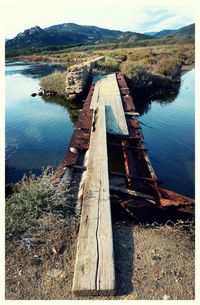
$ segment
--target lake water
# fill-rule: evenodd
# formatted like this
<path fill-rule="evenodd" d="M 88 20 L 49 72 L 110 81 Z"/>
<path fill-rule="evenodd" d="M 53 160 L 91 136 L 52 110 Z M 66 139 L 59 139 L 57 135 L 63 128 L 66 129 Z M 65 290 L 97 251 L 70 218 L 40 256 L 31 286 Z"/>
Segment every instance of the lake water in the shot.
<path fill-rule="evenodd" d="M 36 63 L 29 64 L 22 62 L 6 63 L 6 162 L 7 172 L 6 183 L 15 182 L 21 178 L 25 172 L 31 171 L 37 174 L 41 173 L 42 166 L 52 165 L 55 169 L 64 156 L 79 112 L 80 106 L 68 102 L 61 98 L 52 97 L 48 99 L 39 96 L 31 97 L 32 92 L 38 92 L 40 78 L 45 75 L 49 74 L 56 69 L 64 69 L 55 65 Z M 194 69 L 182 76 L 182 84 L 180 89 L 178 95 L 168 102 L 163 101 L 153 101 L 148 103 L 148 107 L 143 107 L 142 113 L 139 119 L 143 124 L 141 125 L 144 135 L 146 148 L 148 148 L 150 158 L 158 178 L 164 182 L 163 186 L 189 196 L 194 197 Z M 144 125 L 150 125 L 150 128 Z"/>
<path fill-rule="evenodd" d="M 182 76 L 182 80 L 180 89 L 178 95 L 167 102 L 163 101 L 152 101 L 145 112 L 138 118 L 143 124 L 150 125 L 150 127 L 141 124 L 144 136 L 146 149 L 149 149 L 149 157 L 156 173 L 159 179 L 164 182 L 163 187 L 165 187 L 188 196 L 194 197 L 195 189 L 194 169 L 195 149 L 195 138 L 194 140 L 195 129 L 195 70 L 193 69 Z"/>
<path fill-rule="evenodd" d="M 25 172 L 31 171 L 37 174 L 41 172 L 42 166 L 46 166 L 51 165 L 55 168 L 63 158 L 71 136 L 73 131 L 74 125 L 73 123 L 76 119 L 77 111 L 77 107 L 67 103 L 61 98 L 55 98 L 45 99 L 39 96 L 33 97 L 30 95 L 34 92 L 38 92 L 39 86 L 39 78 L 50 73 L 57 69 L 63 69 L 57 65 L 41 64 L 29 64 L 22 62 L 17 63 L 7 63 L 6 66 L 6 157 L 7 173 L 6 177 L 7 183 L 15 182 L 21 178 Z"/>

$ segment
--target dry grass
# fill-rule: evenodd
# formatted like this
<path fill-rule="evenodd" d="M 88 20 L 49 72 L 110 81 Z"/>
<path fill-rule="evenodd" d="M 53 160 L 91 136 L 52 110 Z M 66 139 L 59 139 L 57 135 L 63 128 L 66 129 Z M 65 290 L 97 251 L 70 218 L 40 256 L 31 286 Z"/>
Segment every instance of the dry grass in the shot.
<path fill-rule="evenodd" d="M 78 234 L 79 217 L 76 215 L 75 206 L 67 188 L 66 184 L 56 183 L 53 178 L 51 169 L 47 169 L 40 178 L 31 175 L 15 185 L 15 193 L 8 197 L 6 204 L 6 299 L 35 300 L 55 300 L 59 299 L 66 300 L 74 300 L 78 298 L 71 291 L 76 253 L 76 246 Z M 116 283 L 117 288 L 115 297 L 80 297 L 79 299 L 135 300 L 174 299 L 187 300 L 194 299 L 194 223 L 179 221 L 175 224 L 169 223 L 162 225 L 153 224 L 149 225 L 136 225 L 125 221 L 119 222 L 113 220 L 113 227 Z"/>
<path fill-rule="evenodd" d="M 56 215 L 51 213 L 46 213 L 36 222 L 17 238 L 6 240 L 6 299 L 23 300 L 34 300 L 39 299 L 43 300 L 48 299 L 68 299 L 71 292 L 71 280 L 73 276 L 73 267 L 76 248 L 77 227 L 69 222 L 65 219 L 61 218 Z"/>
<path fill-rule="evenodd" d="M 9 236 L 17 234 L 18 232 L 22 232 L 26 231 L 29 227 L 33 226 L 45 213 L 51 213 L 58 214 L 62 217 L 67 218 L 69 222 L 76 222 L 75 208 L 66 202 L 66 197 L 68 190 L 63 183 L 56 183 L 52 173 L 45 171 L 41 176 L 37 177 L 31 174 L 29 177 L 25 176 L 22 180 L 15 184 L 15 192 L 10 196 L 6 200 L 6 234 Z"/>
<path fill-rule="evenodd" d="M 83 299 L 98 300 L 102 299 L 113 300 L 160 300 L 164 299 L 179 300 L 190 300 L 194 299 L 194 231 L 193 224 L 180 222 L 175 225 L 153 225 L 149 226 L 139 225 L 129 225 L 117 223 L 113 225 L 114 244 L 115 266 L 117 292 L 114 297 L 76 297 L 71 291 L 76 253 L 77 229 L 75 226 L 69 226 L 65 219 L 60 219 L 55 215 L 50 213 L 42 218 L 37 222 L 37 226 L 30 228 L 22 235 L 17 239 L 11 241 L 7 240 L 6 245 L 6 299 L 12 299 L 35 300 L 39 299 L 46 300 L 69 300 Z"/>
<path fill-rule="evenodd" d="M 180 64 L 176 63 L 178 62 L 177 58 L 161 58 L 157 63 L 153 65 L 152 72 L 155 73 L 168 77 L 172 79 L 175 79 L 179 77 L 180 76 L 181 68 Z"/>
<path fill-rule="evenodd" d="M 99 56 L 105 56 L 105 60 L 98 61 L 95 72 L 105 74 L 120 71 L 127 77 L 127 79 L 133 82 L 137 81 L 140 87 L 143 86 L 148 87 L 150 84 L 152 90 L 156 88 L 160 82 L 162 88 L 173 86 L 173 82 L 174 80 L 179 82 L 181 74 L 181 66 L 194 64 L 195 58 L 195 48 L 193 44 L 187 44 L 183 45 L 178 45 L 154 46 L 131 48 L 125 48 L 110 50 L 105 50 L 78 52 L 72 52 L 49 55 L 49 60 L 57 60 L 60 62 L 65 63 L 67 68 L 71 65 L 78 64 L 91 58 Z M 40 85 L 47 91 L 52 91 L 62 96 L 66 97 L 65 88 L 65 81 L 66 73 L 56 72 L 51 75 L 43 78 Z"/>
<path fill-rule="evenodd" d="M 66 86 L 65 81 L 66 83 L 66 78 L 67 72 L 64 72 L 56 71 L 50 75 L 46 76 L 42 78 L 40 83 L 45 92 L 52 92 L 60 96 L 62 96 L 66 97 Z"/>
<path fill-rule="evenodd" d="M 111 57 L 107 57 L 105 60 L 101 60 L 97 62 L 95 69 L 96 73 L 105 74 L 112 72 L 116 72 L 119 71 L 119 62 L 115 59 Z"/>

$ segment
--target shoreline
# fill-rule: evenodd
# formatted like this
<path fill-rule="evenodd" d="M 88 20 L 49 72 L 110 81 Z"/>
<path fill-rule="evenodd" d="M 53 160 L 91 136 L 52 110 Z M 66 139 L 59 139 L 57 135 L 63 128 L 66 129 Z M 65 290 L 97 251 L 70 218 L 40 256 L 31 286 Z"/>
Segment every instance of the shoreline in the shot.
<path fill-rule="evenodd" d="M 181 70 L 181 76 L 190 71 L 194 69 L 195 69 L 195 63 L 187 65 L 182 65 Z"/>

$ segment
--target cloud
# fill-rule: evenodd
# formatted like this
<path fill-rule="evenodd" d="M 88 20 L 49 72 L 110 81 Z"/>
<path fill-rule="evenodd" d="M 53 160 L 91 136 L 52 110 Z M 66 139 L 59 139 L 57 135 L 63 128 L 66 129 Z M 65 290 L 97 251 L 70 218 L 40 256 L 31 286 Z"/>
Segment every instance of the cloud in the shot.
<path fill-rule="evenodd" d="M 174 28 L 183 26 L 190 23 L 194 22 L 194 17 L 193 0 L 183 1 L 179 2 L 174 0 L 175 5 L 169 0 L 165 3 L 161 5 L 161 1 L 151 0 L 147 1 L 141 0 L 138 1 L 134 0 L 100 0 L 81 0 L 67 0 L 63 1 L 59 0 L 53 1 L 42 0 L 42 1 L 34 0 L 6 0 L 4 6 L 4 13 L 6 37 L 10 38 L 30 27 L 37 25 L 43 28 L 55 24 L 70 22 L 86 25 L 94 25 L 106 28 L 124 30 L 130 30 L 140 32 L 161 30 L 165 28 Z"/>
<path fill-rule="evenodd" d="M 136 30 L 141 31 L 159 31 L 165 29 L 172 29 L 177 28 L 194 22 L 194 10 L 192 6 L 181 6 L 173 5 L 175 6 L 170 6 L 166 8 L 162 6 L 163 7 L 156 6 L 152 7 L 145 7 L 140 14 L 141 18 L 135 22 L 134 27 Z"/>

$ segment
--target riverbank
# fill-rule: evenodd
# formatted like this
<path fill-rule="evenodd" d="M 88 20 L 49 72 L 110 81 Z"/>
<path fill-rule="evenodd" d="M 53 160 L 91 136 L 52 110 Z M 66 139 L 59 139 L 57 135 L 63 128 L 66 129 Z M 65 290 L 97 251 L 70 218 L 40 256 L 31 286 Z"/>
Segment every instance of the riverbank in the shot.
<path fill-rule="evenodd" d="M 76 299 L 71 292 L 79 218 L 70 217 L 75 215 L 72 198 L 66 201 L 67 187 L 61 190 L 49 176 L 42 180 L 34 178 L 20 182 L 15 194 L 7 198 L 6 209 L 7 226 L 6 239 L 6 299 Z M 111 299 L 194 299 L 194 222 L 178 222 L 174 225 L 166 224 L 159 226 L 155 225 L 151 226 L 145 223 L 141 226 L 124 219 L 120 221 L 113 220 L 113 227 L 116 258 L 117 295 Z M 153 143 L 161 159 L 168 146 L 173 148 L 173 152 L 178 150 L 166 142 L 166 134 L 155 134 L 155 138 L 164 139 L 164 146 Z M 170 125 L 165 124 L 164 119 L 167 115 L 167 110 L 164 106 L 163 118 L 161 108 L 157 116 L 161 117 L 162 127 L 168 130 L 173 124 L 173 108 L 169 115 Z M 190 131 L 188 135 L 191 139 L 191 129 L 187 127 L 187 122 L 184 118 L 185 131 L 180 130 L 180 135 L 184 134 L 185 143 L 189 144 L 186 131 Z M 183 96 L 181 96 L 181 108 L 188 113 L 191 107 L 191 102 L 185 110 Z M 174 115 L 176 120 L 182 116 L 179 108 Z M 151 118 L 147 123 L 158 125 Z M 170 152 L 165 152 L 168 157 L 164 156 L 164 164 L 168 158 Z M 169 166 L 165 177 L 167 180 L 169 172 Z M 180 156 L 178 162 L 183 167 Z M 177 176 L 179 170 L 173 168 Z M 35 105 L 36 101 L 32 98 L 31 102 Z M 175 136 L 175 143 L 180 138 Z M 192 94 L 188 89 L 190 100 Z M 49 111 L 47 117 L 49 127 Z M 189 82 L 185 87 L 191 87 Z M 188 119 L 191 125 L 191 115 Z M 150 139 L 152 134 L 144 139 Z M 179 185 L 182 179 L 177 179 Z M 182 125 L 178 123 L 176 129 Z M 181 157 L 186 146 L 181 152 Z M 172 133 L 170 129 L 170 140 Z M 181 135 L 181 142 L 184 142 Z"/>
<path fill-rule="evenodd" d="M 180 78 L 182 74 L 182 70 L 190 68 L 194 65 L 194 44 L 187 44 L 189 45 L 162 46 L 142 47 L 138 48 L 107 50 L 101 50 L 97 52 L 87 52 L 73 53 L 71 60 L 63 55 L 59 54 L 59 59 L 66 62 L 67 58 L 68 72 L 58 74 L 56 72 L 41 80 L 41 85 L 46 93 L 52 92 L 62 96 L 67 97 L 67 85 L 64 80 L 68 83 L 68 75 L 73 68 L 82 71 L 83 62 L 87 62 L 89 59 L 101 56 L 103 59 L 97 61 L 93 68 L 93 74 L 106 74 L 118 71 L 121 71 L 125 76 L 130 88 L 134 91 L 140 91 L 147 96 L 154 94 L 157 95 L 167 90 L 170 91 L 178 91 L 180 84 Z M 78 96 L 79 86 L 71 96 L 75 99 Z M 84 79 L 81 90 L 83 91 L 88 79 Z M 55 86 L 58 82 L 58 75 L 59 77 L 59 85 Z M 63 94 L 63 87 L 66 87 Z"/>
<path fill-rule="evenodd" d="M 68 187 L 64 185 L 59 186 L 51 179 L 51 175 L 43 178 L 25 179 L 20 183 L 16 193 L 7 199 L 6 214 L 7 231 L 6 238 L 6 299 L 77 299 L 71 292 L 76 250 L 76 243 L 78 234 L 79 218 L 74 216 L 75 214 L 72 197 L 68 196 Z M 155 224 L 147 224 L 139 225 L 124 218 L 119 221 L 113 218 L 113 224 L 116 270 L 117 286 L 117 296 L 104 298 L 109 300 L 168 299 L 181 299 L 185 300 L 194 299 L 194 222 L 183 222 L 178 219 L 175 225 L 170 222 L 159 226 Z M 172 118 L 170 114 L 170 127 L 172 123 Z M 91 297 L 88 299 L 100 299 Z"/>
<path fill-rule="evenodd" d="M 65 184 L 57 184 L 53 179 L 49 168 L 42 177 L 27 177 L 16 185 L 15 193 L 7 199 L 6 206 L 6 299 L 34 300 L 41 299 L 57 300 L 55 299 L 70 300 L 78 299 L 71 292 L 76 252 L 76 246 L 78 234 L 79 218 L 76 214 L 72 199 L 67 195 L 69 191 Z M 174 223 L 170 222 L 160 225 L 155 223 L 139 225 L 122 218 L 120 221 L 113 218 L 113 228 L 117 293 L 115 297 L 87 297 L 87 299 L 128 300 L 153 300 L 157 299 L 182 300 L 189 300 L 194 299 L 194 221 L 178 221 Z"/>
<path fill-rule="evenodd" d="M 6 299 L 14 300 L 68 300 L 85 299 L 96 300 L 100 299 L 113 300 L 193 300 L 195 296 L 194 285 L 194 253 L 195 249 L 194 238 L 194 221 L 178 221 L 174 223 L 170 222 L 159 225 L 155 223 L 143 225 L 128 221 L 124 219 L 119 220 L 113 219 L 114 253 L 117 291 L 115 297 L 75 297 L 71 291 L 75 260 L 79 221 L 72 212 L 73 208 L 70 203 L 63 202 L 67 192 L 65 185 L 60 185 L 59 190 L 52 184 L 51 175 L 46 175 L 42 178 L 24 180 L 20 187 L 24 192 L 14 194 L 9 200 L 15 203 L 13 207 L 17 213 L 23 208 L 23 218 L 27 221 L 24 223 L 15 218 L 14 222 L 10 222 L 6 233 Z M 23 198 L 29 201 L 40 199 L 39 204 L 34 204 L 35 213 L 31 213 L 27 219 L 28 207 L 25 209 Z M 35 198 L 34 188 L 38 192 L 38 183 L 43 183 L 43 187 L 39 190 L 40 196 Z M 44 187 L 44 182 L 49 196 L 43 196 Z M 7 213 L 14 215 L 13 210 L 8 206 Z M 21 198 L 16 205 L 16 197 Z M 13 227 L 16 220 L 17 226 Z"/>

